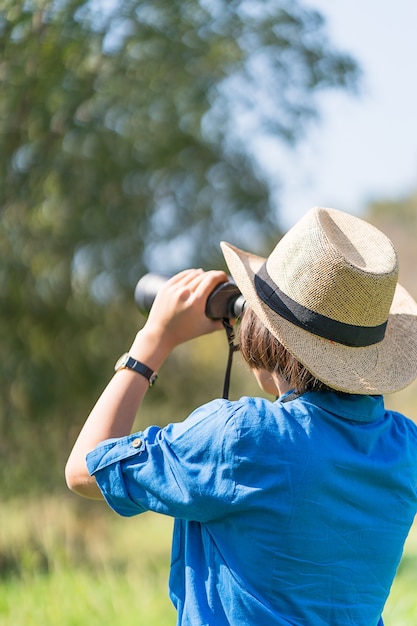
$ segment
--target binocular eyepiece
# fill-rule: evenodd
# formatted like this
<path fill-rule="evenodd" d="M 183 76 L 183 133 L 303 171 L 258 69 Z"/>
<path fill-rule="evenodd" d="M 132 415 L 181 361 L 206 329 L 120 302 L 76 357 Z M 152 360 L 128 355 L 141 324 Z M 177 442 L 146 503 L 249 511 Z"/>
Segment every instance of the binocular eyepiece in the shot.
<path fill-rule="evenodd" d="M 212 291 L 207 300 L 205 311 L 206 316 L 212 319 L 233 319 L 241 316 L 246 301 L 231 278 L 229 281 L 221 283 Z M 154 273 L 147 273 L 138 282 L 135 289 L 135 302 L 140 312 L 145 315 L 149 314 L 151 308 L 159 288 L 171 277 L 162 274 Z"/>

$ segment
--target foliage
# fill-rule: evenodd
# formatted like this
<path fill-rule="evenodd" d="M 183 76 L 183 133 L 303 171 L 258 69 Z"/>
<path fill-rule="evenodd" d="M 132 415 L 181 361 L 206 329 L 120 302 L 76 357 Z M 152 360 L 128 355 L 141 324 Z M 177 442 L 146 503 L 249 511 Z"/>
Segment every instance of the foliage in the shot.
<path fill-rule="evenodd" d="M 80 423 L 120 352 L 129 345 L 139 321 L 132 305 L 132 290 L 137 279 L 148 267 L 173 270 L 196 263 L 208 267 L 219 266 L 218 241 L 222 238 L 260 250 L 278 231 L 278 218 L 270 203 L 268 185 L 248 148 L 245 127 L 272 134 L 278 141 L 295 141 L 317 109 L 314 94 L 324 88 L 351 87 L 358 76 L 354 61 L 330 46 L 320 14 L 294 1 L 265 2 L 225 0 L 120 0 L 105 12 L 102 0 L 3 0 L 0 7 L 0 256 L 0 338 L 2 345 L 0 423 L 3 485 L 25 489 L 40 476 L 47 487 L 68 449 L 68 424 Z"/>

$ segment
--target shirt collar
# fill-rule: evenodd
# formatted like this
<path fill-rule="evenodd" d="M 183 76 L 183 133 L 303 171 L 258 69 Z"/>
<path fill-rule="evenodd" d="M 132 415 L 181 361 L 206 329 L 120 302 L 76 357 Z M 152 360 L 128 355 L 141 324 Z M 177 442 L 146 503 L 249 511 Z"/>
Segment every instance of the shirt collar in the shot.
<path fill-rule="evenodd" d="M 339 417 L 354 421 L 363 422 L 374 422 L 383 417 L 385 409 L 383 395 L 375 395 L 375 396 L 326 391 L 312 392 L 306 392 L 300 396 L 296 390 L 292 389 L 278 398 L 279 402 L 287 402 L 299 398 L 303 401 L 311 403 Z"/>
<path fill-rule="evenodd" d="M 383 418 L 385 410 L 383 395 L 377 395 L 373 396 L 369 395 L 340 393 L 334 392 L 309 392 L 303 396 L 309 402 L 311 402 L 317 406 L 339 417 L 354 421 L 367 423 L 376 421 Z"/>

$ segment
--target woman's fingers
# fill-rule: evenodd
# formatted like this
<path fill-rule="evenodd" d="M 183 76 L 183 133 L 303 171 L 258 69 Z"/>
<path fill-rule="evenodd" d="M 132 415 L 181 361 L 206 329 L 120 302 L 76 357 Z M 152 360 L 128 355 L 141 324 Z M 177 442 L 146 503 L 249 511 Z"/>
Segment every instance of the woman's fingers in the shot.
<path fill-rule="evenodd" d="M 147 328 L 151 328 L 161 336 L 165 337 L 167 342 L 173 345 L 177 345 L 196 337 L 221 328 L 221 323 L 210 319 L 205 314 L 206 303 L 209 295 L 218 284 L 227 280 L 227 275 L 223 272 L 214 270 L 206 272 L 200 269 L 192 269 L 181 272 L 165 283 L 158 293 L 148 319 Z"/>

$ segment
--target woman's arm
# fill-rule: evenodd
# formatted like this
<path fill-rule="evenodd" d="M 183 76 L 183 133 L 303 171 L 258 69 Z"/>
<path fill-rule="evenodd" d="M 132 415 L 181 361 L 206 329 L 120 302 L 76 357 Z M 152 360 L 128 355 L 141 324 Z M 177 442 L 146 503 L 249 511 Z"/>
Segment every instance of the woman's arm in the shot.
<path fill-rule="evenodd" d="M 138 332 L 129 352 L 132 357 L 144 364 L 154 371 L 158 370 L 172 350 L 180 344 L 199 336 L 222 328 L 221 322 L 208 319 L 205 315 L 205 306 L 208 296 L 218 283 L 227 281 L 226 273 L 217 271 L 187 270 L 175 276 L 162 286 L 158 293 L 147 321 L 142 330 Z M 149 386 L 146 378 L 129 369 L 122 369 L 115 374 L 102 393 L 86 421 L 79 435 L 66 464 L 65 473 L 67 484 L 70 489 L 82 496 L 100 499 L 102 496 L 95 479 L 89 475 L 86 463 L 86 455 L 99 443 L 108 438 L 120 437 L 130 434 L 139 407 Z"/>

